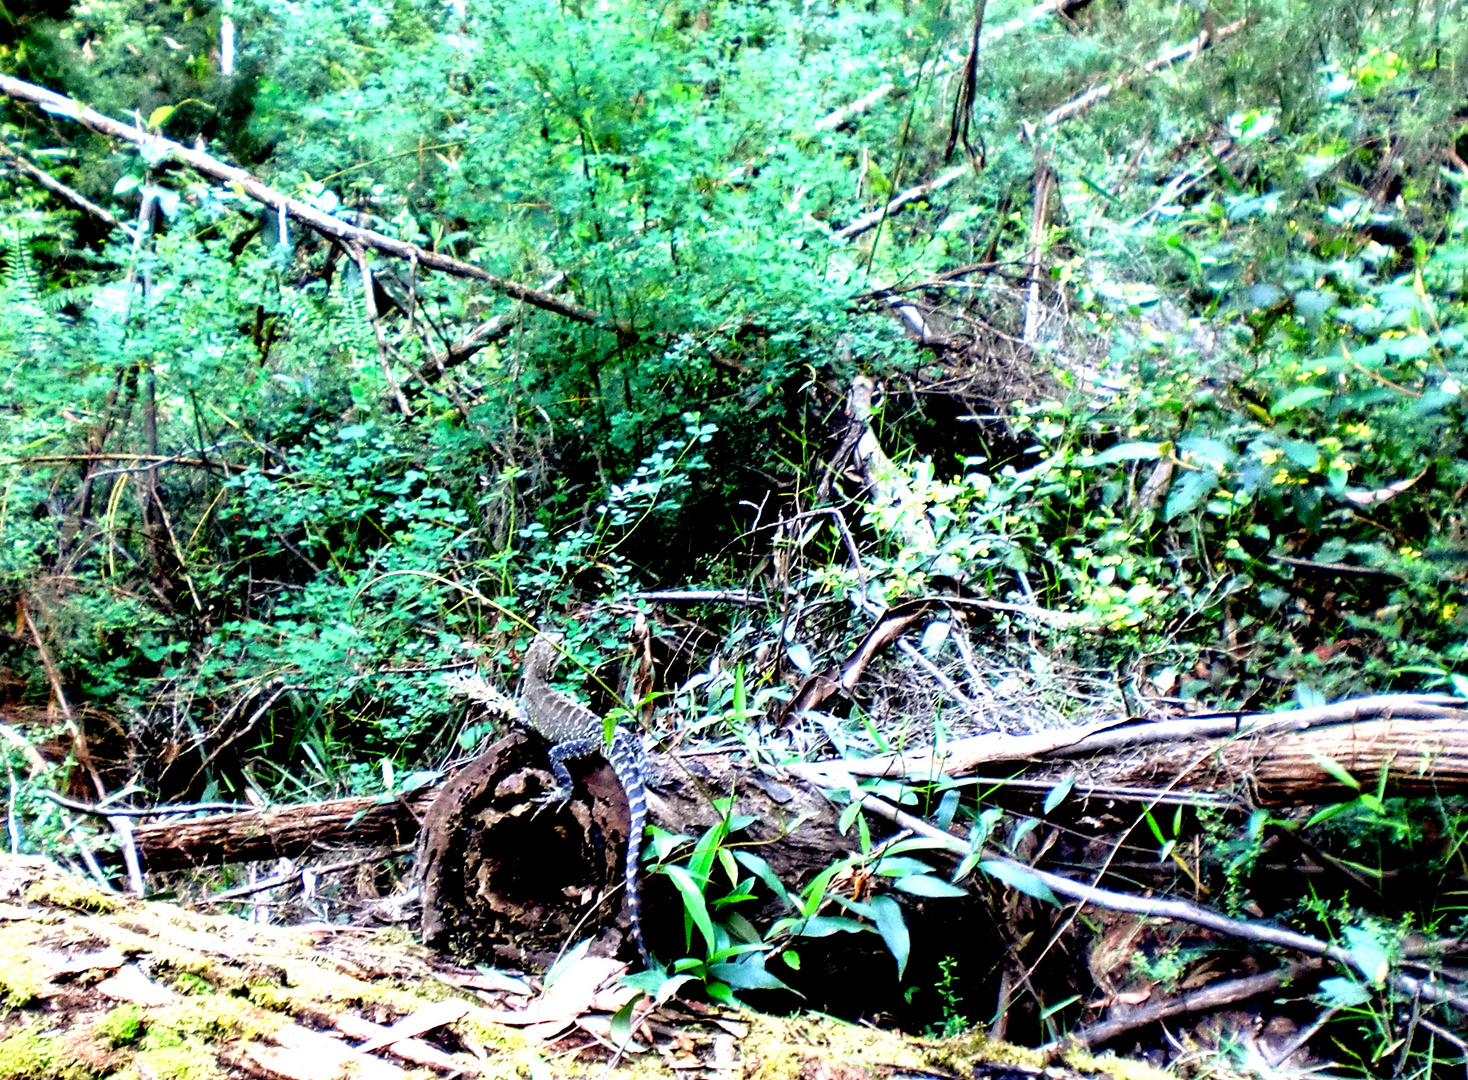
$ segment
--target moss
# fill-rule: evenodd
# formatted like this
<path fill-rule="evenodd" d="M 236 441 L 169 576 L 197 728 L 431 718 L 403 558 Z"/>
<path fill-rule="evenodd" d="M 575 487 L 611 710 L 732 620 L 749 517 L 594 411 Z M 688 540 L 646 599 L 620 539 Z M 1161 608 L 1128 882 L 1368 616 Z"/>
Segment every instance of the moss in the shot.
<path fill-rule="evenodd" d="M 243 999 L 226 995 L 212 995 L 186 999 L 150 1014 L 149 1035 L 158 1032 L 160 1040 L 171 1035 L 181 1039 L 205 1040 L 222 1037 L 262 1038 L 290 1022 L 290 1018 L 261 1008 Z"/>
<path fill-rule="evenodd" d="M 0 927 L 0 1000 L 11 1006 L 23 1006 L 35 999 L 46 978 L 46 973 L 31 954 L 30 949 L 37 939 L 40 928 L 33 923 L 17 922 Z"/>
<path fill-rule="evenodd" d="M 430 992 L 445 985 L 433 980 L 423 980 L 423 992 L 408 991 L 391 982 L 373 983 L 324 967 L 326 960 L 314 958 L 307 960 L 283 956 L 277 962 L 285 978 L 280 982 L 255 979 L 246 984 L 250 999 L 262 1007 L 295 1013 L 306 1007 L 325 1003 L 358 1005 L 372 1003 L 385 1005 L 402 1014 L 413 1012 L 426 1002 L 440 996 L 453 996 L 446 988 L 441 995 Z"/>
<path fill-rule="evenodd" d="M 44 905 L 106 914 L 118 910 L 123 902 L 120 898 L 104 892 L 82 879 L 69 875 L 56 875 L 37 881 L 27 888 L 24 895 L 27 903 L 35 905 Z"/>
<path fill-rule="evenodd" d="M 152 930 L 144 920 L 140 928 L 123 926 L 103 918 L 87 917 L 74 920 L 74 925 L 81 930 L 127 954 L 147 955 L 156 963 L 175 973 L 190 973 L 216 987 L 227 987 L 239 981 L 237 977 L 232 980 L 229 971 L 185 945 L 178 945 L 179 931 Z"/>
<path fill-rule="evenodd" d="M 226 1075 L 218 1064 L 216 1049 L 205 1040 L 171 1031 L 149 1031 L 134 1059 L 140 1077 L 153 1077 L 157 1080 L 219 1080 Z"/>
<path fill-rule="evenodd" d="M 965 1071 L 978 1062 L 1029 1070 L 1042 1069 L 1048 1062 L 1047 1055 L 1038 1050 L 1018 1046 L 990 1038 L 979 1029 L 968 1034 L 934 1043 L 934 1060 Z"/>
<path fill-rule="evenodd" d="M 41 1032 L 33 1028 L 25 1028 L 0 1042 L 0 1080 L 94 1080 L 100 1073 L 74 1052 L 74 1038 L 53 1032 Z"/>
<path fill-rule="evenodd" d="M 96 1034 L 109 1042 L 112 1047 L 119 1047 L 129 1045 L 138 1041 L 145 1028 L 145 1011 L 135 1004 L 124 1004 L 115 1008 L 98 1020 L 95 1026 Z"/>
<path fill-rule="evenodd" d="M 204 995 L 214 992 L 214 987 L 209 981 L 191 972 L 180 972 L 176 976 L 173 983 L 173 989 L 181 994 L 190 995 Z"/>
<path fill-rule="evenodd" d="M 25 1029 L 0 1042 L 0 1080 L 42 1080 L 55 1075 L 57 1053 L 55 1038 L 31 1029 Z"/>
<path fill-rule="evenodd" d="M 1063 1056 L 1064 1062 L 1077 1071 L 1111 1077 L 1115 1080 L 1176 1080 L 1175 1075 L 1145 1062 L 1121 1058 L 1110 1052 L 1095 1055 L 1079 1049 L 1072 1049 Z"/>

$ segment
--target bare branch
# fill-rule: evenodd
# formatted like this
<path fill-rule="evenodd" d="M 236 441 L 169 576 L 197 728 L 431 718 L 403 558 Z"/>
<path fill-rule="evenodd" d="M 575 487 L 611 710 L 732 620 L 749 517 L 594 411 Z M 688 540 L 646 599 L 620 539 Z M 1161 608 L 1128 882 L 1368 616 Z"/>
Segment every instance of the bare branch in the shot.
<path fill-rule="evenodd" d="M 133 227 L 123 222 L 107 210 L 18 155 L 0 150 L 0 160 L 14 169 L 75 206 L 91 214 L 112 228 L 121 231 L 132 241 L 136 241 L 137 235 Z"/>
<path fill-rule="evenodd" d="M 22 80 L 0 74 L 0 91 L 15 99 L 35 103 L 48 112 L 71 119 L 96 132 L 164 152 L 204 174 L 223 181 L 255 201 L 308 224 L 323 235 L 369 247 L 402 259 L 416 259 L 417 264 L 446 273 L 482 282 L 494 290 L 541 309 L 581 323 L 630 334 L 630 325 L 609 322 L 599 313 L 492 274 L 480 267 L 368 229 L 357 227 L 272 188 L 243 169 L 231 166 L 204 152 L 120 122 L 84 106 L 77 101 Z"/>

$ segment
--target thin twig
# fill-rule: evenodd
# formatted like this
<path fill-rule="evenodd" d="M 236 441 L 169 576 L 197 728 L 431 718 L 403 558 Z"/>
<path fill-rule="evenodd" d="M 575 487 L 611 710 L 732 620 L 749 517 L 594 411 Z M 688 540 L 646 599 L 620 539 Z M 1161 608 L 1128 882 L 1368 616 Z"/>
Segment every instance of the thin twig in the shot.
<path fill-rule="evenodd" d="M 254 812 L 262 809 L 257 806 L 219 802 L 208 802 L 148 807 L 105 806 L 98 804 L 90 804 L 50 791 L 44 791 L 43 795 L 59 805 L 86 814 L 102 817 L 126 817 L 131 818 L 157 816 L 173 816 L 184 813 L 205 812 Z"/>
<path fill-rule="evenodd" d="M 299 867 L 292 870 L 201 898 L 199 902 L 211 904 L 232 902 L 240 898 L 287 884 L 295 880 L 308 871 L 319 877 L 368 864 L 382 861 L 388 855 L 399 855 L 411 852 L 414 847 L 412 843 L 390 848 L 385 854 L 381 852 L 321 867 L 312 868 Z"/>

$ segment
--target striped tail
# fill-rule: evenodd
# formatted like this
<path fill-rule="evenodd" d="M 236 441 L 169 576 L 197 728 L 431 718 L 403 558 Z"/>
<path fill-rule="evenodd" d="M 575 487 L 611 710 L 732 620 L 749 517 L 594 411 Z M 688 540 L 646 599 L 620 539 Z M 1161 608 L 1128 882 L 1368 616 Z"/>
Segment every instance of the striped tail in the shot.
<path fill-rule="evenodd" d="M 636 737 L 622 729 L 618 729 L 605 753 L 626 794 L 629 810 L 629 831 L 625 864 L 625 902 L 630 918 L 633 936 L 644 966 L 650 968 L 653 964 L 643 936 L 640 899 L 640 855 L 647 816 L 645 759 Z"/>

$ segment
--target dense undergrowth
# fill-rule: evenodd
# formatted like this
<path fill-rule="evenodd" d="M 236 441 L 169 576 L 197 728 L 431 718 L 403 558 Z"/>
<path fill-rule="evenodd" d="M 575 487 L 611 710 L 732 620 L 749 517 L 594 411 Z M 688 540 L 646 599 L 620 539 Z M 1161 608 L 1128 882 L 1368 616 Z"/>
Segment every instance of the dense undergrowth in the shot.
<path fill-rule="evenodd" d="M 846 241 L 836 230 L 964 157 L 945 157 L 972 15 L 943 4 L 620 4 L 236 3 L 237 73 L 220 74 L 221 8 L 92 0 L 62 12 L 23 5 L 0 31 L 0 68 L 231 159 L 321 209 L 533 285 L 546 280 L 623 328 L 578 325 L 465 282 L 371 256 L 372 301 L 350 253 L 169 160 L 113 145 L 47 112 L 9 105 L 5 147 L 148 231 L 136 244 L 11 170 L 6 179 L 0 331 L 0 587 L 19 617 L 4 647 L 6 711 L 34 743 L 65 748 L 86 728 L 86 763 L 111 790 L 135 784 L 153 797 L 370 793 L 473 749 L 487 733 L 441 685 L 441 671 L 470 659 L 507 686 L 530 627 L 564 623 L 585 660 L 616 656 L 651 588 L 748 589 L 764 602 L 664 609 L 653 618 L 669 688 L 702 671 L 687 712 L 770 707 L 823 657 L 844 655 L 882 604 L 945 591 L 1083 615 L 1067 632 L 1003 618 L 982 630 L 995 653 L 1025 639 L 1024 680 L 1097 711 L 1264 708 L 1396 688 L 1468 693 L 1463 385 L 1468 376 L 1465 81 L 1468 25 L 1456 4 L 1259 1 L 1197 6 L 1096 0 L 995 31 L 1022 10 L 991 4 L 972 85 L 969 174 Z M 915 532 L 836 460 L 851 379 L 864 372 L 884 386 L 872 427 L 932 526 Z M 17 780 L 15 837 L 27 849 L 63 844 L 56 808 Z M 494 314 L 511 332 L 440 373 L 424 363 Z M 918 696 L 901 687 L 857 701 L 845 748 Z M 1207 30 L 1217 37 L 1189 61 L 1142 72 L 1140 62 Z M 1051 124 L 1045 114 L 1092 86 L 1126 77 L 1105 100 Z M 887 300 L 911 301 L 940 330 L 920 343 Z M 819 120 L 888 82 L 892 92 L 834 127 Z M 1037 193 L 1047 172 L 1055 184 L 1036 232 Z M 1040 237 L 1037 287 L 1027 281 L 1031 235 Z M 935 633 L 924 639 L 940 666 L 953 648 Z"/>

